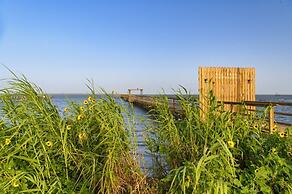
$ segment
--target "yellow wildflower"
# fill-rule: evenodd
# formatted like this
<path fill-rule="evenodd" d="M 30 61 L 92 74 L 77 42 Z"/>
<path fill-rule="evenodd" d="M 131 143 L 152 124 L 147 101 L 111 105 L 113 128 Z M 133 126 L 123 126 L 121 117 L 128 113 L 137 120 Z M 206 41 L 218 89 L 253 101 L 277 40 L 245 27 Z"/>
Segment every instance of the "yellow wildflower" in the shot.
<path fill-rule="evenodd" d="M 13 181 L 12 184 L 13 187 L 19 187 L 19 185 L 18 181 Z"/>
<path fill-rule="evenodd" d="M 89 103 L 88 100 L 84 100 L 83 103 L 83 104 L 87 105 Z"/>
<path fill-rule="evenodd" d="M 49 141 L 47 141 L 46 144 L 48 147 L 52 147 L 53 146 L 53 142 Z"/>
<path fill-rule="evenodd" d="M 273 133 L 277 131 L 277 128 L 275 127 L 273 128 L 272 128 L 271 132 L 272 130 L 272 134 Z"/>
<path fill-rule="evenodd" d="M 68 107 L 64 108 L 64 112 L 68 112 L 70 110 L 67 108 Z"/>
<path fill-rule="evenodd" d="M 292 156 L 292 152 L 288 152 L 288 156 L 292 157 L 290 156 Z"/>
<path fill-rule="evenodd" d="M 85 110 L 83 106 L 79 106 L 81 107 L 79 108 L 81 112 Z"/>
<path fill-rule="evenodd" d="M 20 148 L 24 150 L 26 149 L 26 144 L 23 144 L 23 146 L 22 144 Z"/>
<path fill-rule="evenodd" d="M 73 127 L 71 125 L 67 125 L 66 128 L 68 130 L 69 130 Z"/>
<path fill-rule="evenodd" d="M 90 102 L 94 99 L 90 96 L 88 98 L 89 103 Z"/>
<path fill-rule="evenodd" d="M 285 133 L 284 132 L 282 132 L 278 134 L 281 136 L 279 137 L 283 137 L 281 138 L 285 137 Z"/>
<path fill-rule="evenodd" d="M 78 136 L 80 141 L 84 141 L 87 140 L 87 136 L 86 132 L 80 132 Z"/>
<path fill-rule="evenodd" d="M 5 141 L 5 145 L 9 145 L 11 143 L 11 139 L 10 138 L 6 138 Z"/>
<path fill-rule="evenodd" d="M 93 106 L 90 106 L 89 109 L 91 112 L 93 110 Z"/>
<path fill-rule="evenodd" d="M 258 128 L 258 124 L 253 124 L 253 128 L 256 129 Z"/>
<path fill-rule="evenodd" d="M 96 103 L 96 100 L 94 99 L 92 99 L 92 103 Z"/>
<path fill-rule="evenodd" d="M 227 142 L 229 148 L 233 148 L 235 145 L 235 143 L 234 142 L 230 140 L 230 141 Z"/>
<path fill-rule="evenodd" d="M 77 120 L 79 120 L 83 119 L 84 116 L 80 114 L 79 116 L 78 114 Z"/>

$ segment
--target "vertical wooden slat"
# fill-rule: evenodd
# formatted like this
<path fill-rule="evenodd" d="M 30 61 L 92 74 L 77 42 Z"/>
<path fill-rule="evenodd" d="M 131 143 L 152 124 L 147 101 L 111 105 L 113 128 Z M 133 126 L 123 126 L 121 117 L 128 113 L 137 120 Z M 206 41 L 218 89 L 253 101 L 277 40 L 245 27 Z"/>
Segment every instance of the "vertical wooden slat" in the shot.
<path fill-rule="evenodd" d="M 245 72 L 244 70 L 244 85 L 246 86 L 244 92 L 245 98 L 248 102 L 250 98 L 249 94 L 248 90 L 249 92 L 249 86 L 248 81 L 249 77 L 248 73 L 248 69 L 247 68 Z"/>
<path fill-rule="evenodd" d="M 231 68 L 230 79 L 231 77 L 231 90 L 232 92 L 230 101 L 231 101 L 235 102 L 235 98 L 234 100 L 235 94 L 235 88 L 236 90 L 235 85 L 234 80 L 235 82 L 234 75 L 234 68 Z"/>
<path fill-rule="evenodd" d="M 227 79 L 226 79 L 228 76 L 228 69 L 224 68 L 224 78 L 223 83 L 224 87 L 223 85 L 224 89 L 224 98 L 221 100 L 228 100 L 229 92 L 228 86 L 229 87 L 227 83 Z M 225 108 L 228 109 L 229 107 L 229 105 L 225 105 Z"/>
<path fill-rule="evenodd" d="M 206 69 L 208 68 L 204 69 L 204 74 L 202 75 L 204 80 L 204 93 L 202 97 L 203 99 L 204 104 L 203 109 L 205 113 L 205 107 L 207 106 L 206 101 L 206 92 L 208 89 L 207 90 L 208 84 L 208 69 Z"/>
<path fill-rule="evenodd" d="M 232 80 L 227 78 L 229 77 L 230 79 L 231 70 L 232 69 L 227 69 L 227 74 L 226 83 L 228 87 L 227 86 L 227 90 L 226 94 L 227 92 L 226 100 L 228 101 L 232 100 L 230 99 L 232 95 L 231 90 L 230 91 L 231 85 L 232 84 L 231 81 Z"/>
<path fill-rule="evenodd" d="M 248 75 L 245 81 L 246 89 L 246 91 L 245 91 L 248 96 L 247 99 L 248 101 L 252 101 L 253 95 L 252 87 L 251 82 L 252 84 L 252 78 L 251 80 L 252 75 L 251 68 L 248 68 L 247 75 L 248 73 Z M 251 109 L 253 109 L 256 107 L 251 106 L 247 108 Z"/>
<path fill-rule="evenodd" d="M 232 84 L 233 82 L 232 87 L 233 91 L 232 100 L 234 102 L 236 102 L 237 101 L 236 96 L 237 98 L 236 94 L 237 90 L 237 80 L 235 79 L 236 73 L 236 68 L 232 68 Z"/>
<path fill-rule="evenodd" d="M 235 71 L 234 79 L 236 84 L 235 88 L 236 87 L 235 99 L 237 103 L 239 100 L 240 85 L 241 83 L 240 84 L 239 73 L 239 68 L 236 68 Z"/>
<path fill-rule="evenodd" d="M 198 83 L 199 87 L 198 85 L 199 99 L 200 104 L 201 102 L 201 98 L 202 90 L 201 75 L 201 68 L 199 65 L 198 70 Z"/>
<path fill-rule="evenodd" d="M 255 75 L 255 68 L 252 68 L 252 78 L 251 82 L 252 88 L 252 92 L 253 94 L 256 94 L 255 85 L 255 80 L 256 82 Z M 257 96 L 254 96 L 256 95 L 252 96 L 252 100 L 254 101 L 257 99 L 255 97 Z"/>
<path fill-rule="evenodd" d="M 233 87 L 233 92 L 232 101 L 235 102 L 237 101 L 237 94 L 236 96 L 237 90 L 237 81 L 235 77 L 236 77 L 236 68 L 232 68 L 232 80 L 233 84 L 232 89 Z"/>
<path fill-rule="evenodd" d="M 241 91 L 241 100 L 244 101 L 248 99 L 246 91 L 247 89 L 247 87 L 245 83 L 246 83 L 246 71 L 247 71 L 246 69 L 242 69 L 241 74 L 241 84 L 242 82 L 241 88 L 242 86 Z"/>
<path fill-rule="evenodd" d="M 251 98 L 250 92 L 247 91 L 251 91 L 250 88 L 251 90 L 250 86 L 250 82 L 247 80 L 250 80 L 250 72 L 249 74 L 250 69 L 248 68 L 246 72 L 245 70 L 245 81 L 244 79 L 245 83 L 246 87 L 247 85 L 247 90 L 245 91 L 246 95 L 246 98 L 249 102 Z"/>
<path fill-rule="evenodd" d="M 219 84 L 220 96 L 220 102 L 223 98 L 224 100 L 224 94 L 223 79 L 224 73 L 223 72 L 223 68 L 219 68 L 219 72 L 220 80 Z"/>
<path fill-rule="evenodd" d="M 275 118 L 274 108 L 275 107 L 271 106 L 269 112 L 269 128 L 271 135 L 273 132 L 273 130 L 275 126 L 274 125 L 274 116 Z"/>
<path fill-rule="evenodd" d="M 202 84 L 202 96 L 201 94 L 202 98 L 201 96 L 202 104 L 202 112 L 206 111 L 205 110 L 204 107 L 206 106 L 205 99 L 206 90 L 205 92 L 206 88 L 206 84 L 205 80 L 207 76 L 206 74 L 207 70 L 206 68 L 202 68 L 201 72 L 202 82 L 203 86 Z"/>
<path fill-rule="evenodd" d="M 231 77 L 230 76 L 230 69 L 226 69 L 225 86 L 226 84 L 225 88 L 226 86 L 226 93 L 225 93 L 226 95 L 224 99 L 221 100 L 223 100 L 230 101 L 231 99 L 230 100 L 231 94 L 231 89 L 230 91 L 231 84 L 231 80 L 227 78 Z M 229 108 L 229 107 L 230 106 L 226 107 Z"/>

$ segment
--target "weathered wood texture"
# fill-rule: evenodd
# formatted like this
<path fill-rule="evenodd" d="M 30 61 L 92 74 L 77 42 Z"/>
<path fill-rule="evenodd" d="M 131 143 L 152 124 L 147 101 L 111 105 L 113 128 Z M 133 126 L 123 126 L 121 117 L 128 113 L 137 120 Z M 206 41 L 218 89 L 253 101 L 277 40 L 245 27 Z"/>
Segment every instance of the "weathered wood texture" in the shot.
<path fill-rule="evenodd" d="M 209 106 L 207 97 L 209 92 L 212 91 L 214 95 L 218 101 L 240 102 L 245 101 L 255 101 L 255 89 L 256 89 L 255 85 L 256 73 L 255 68 L 237 68 L 229 67 L 231 68 L 221 67 L 199 67 L 198 73 L 199 85 L 199 100 L 201 104 L 202 112 L 206 112 Z M 237 109 L 230 105 L 225 105 L 225 109 Z M 254 109 L 254 107 L 250 107 L 248 108 Z"/>

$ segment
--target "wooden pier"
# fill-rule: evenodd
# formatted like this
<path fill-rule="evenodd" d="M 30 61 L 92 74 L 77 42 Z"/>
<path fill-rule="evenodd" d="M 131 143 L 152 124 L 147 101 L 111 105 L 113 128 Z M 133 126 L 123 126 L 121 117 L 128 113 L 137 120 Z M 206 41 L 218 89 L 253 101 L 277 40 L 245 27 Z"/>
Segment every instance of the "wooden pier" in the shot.
<path fill-rule="evenodd" d="M 275 111 L 275 108 L 279 106 L 286 106 L 292 107 L 292 103 L 284 102 L 274 102 L 252 101 L 243 101 L 239 102 L 219 101 L 219 103 L 222 103 L 226 105 L 229 105 L 231 109 L 232 110 L 236 111 L 236 106 L 238 106 L 243 105 L 247 107 L 253 107 L 250 109 L 246 109 L 251 112 L 257 111 L 260 112 L 262 111 L 256 109 L 259 108 L 268 108 L 269 112 L 268 119 L 269 126 L 269 130 L 272 131 L 276 126 L 279 130 L 283 131 L 288 127 L 292 126 L 292 123 L 283 122 L 275 120 L 276 116 L 276 115 L 280 115 L 290 117 L 292 118 L 292 113 L 283 112 L 279 112 Z M 139 106 L 147 110 L 149 110 L 153 108 L 155 108 L 155 98 L 159 97 L 158 96 L 152 95 L 135 95 L 123 94 L 119 96 L 124 100 L 137 106 Z M 179 100 L 174 96 L 167 96 L 168 98 L 168 102 L 170 111 L 178 115 L 183 115 L 182 109 L 181 108 L 179 104 Z M 199 107 L 199 102 L 198 105 Z"/>
<path fill-rule="evenodd" d="M 137 106 L 139 106 L 147 110 L 149 110 L 153 108 L 155 108 L 155 98 L 159 97 L 159 95 L 135 95 L 123 94 L 119 96 L 126 101 L 132 103 Z M 169 108 L 174 114 L 181 114 L 182 112 L 181 108 L 177 99 L 175 96 L 167 96 L 168 100 Z"/>
<path fill-rule="evenodd" d="M 200 117 L 204 120 L 204 114 L 209 110 L 209 101 L 206 97 L 211 91 L 218 101 L 223 104 L 225 110 L 229 110 L 233 112 L 237 112 L 240 105 L 244 105 L 248 111 L 261 113 L 260 107 L 269 110 L 268 119 L 270 133 L 274 128 L 278 128 L 280 130 L 286 130 L 284 129 L 292 125 L 292 123 L 287 123 L 275 120 L 277 115 L 292 117 L 292 113 L 284 112 L 276 112 L 274 107 L 283 106 L 292 106 L 292 103 L 284 102 L 264 102 L 256 101 L 256 87 L 255 83 L 256 77 L 256 72 L 255 68 L 225 67 L 199 67 L 198 70 L 199 95 L 198 100 L 201 111 Z M 155 108 L 155 103 L 154 96 L 148 95 L 143 95 L 143 88 L 136 88 L 134 89 L 128 89 L 128 94 L 121 95 L 121 98 L 129 102 L 142 107 L 146 109 Z M 178 100 L 175 96 L 167 96 L 168 100 L 169 108 L 174 114 L 183 115 L 183 113 Z M 140 95 L 133 95 L 131 91 L 140 91 Z"/>

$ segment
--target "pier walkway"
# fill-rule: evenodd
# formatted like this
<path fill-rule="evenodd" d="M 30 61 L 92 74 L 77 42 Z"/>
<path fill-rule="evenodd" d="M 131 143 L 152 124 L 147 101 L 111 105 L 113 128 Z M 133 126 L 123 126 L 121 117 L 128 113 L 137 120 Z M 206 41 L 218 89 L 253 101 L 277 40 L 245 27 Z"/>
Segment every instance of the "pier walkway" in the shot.
<path fill-rule="evenodd" d="M 292 126 L 292 118 L 292 113 L 284 112 L 279 112 L 275 111 L 275 108 L 279 106 L 288 106 L 292 107 L 292 103 L 284 102 L 272 102 L 252 101 L 245 101 L 241 102 L 221 102 L 232 107 L 238 105 L 245 105 L 249 107 L 255 107 L 247 110 L 252 111 L 262 112 L 261 110 L 264 108 L 268 108 L 269 112 L 267 120 L 268 120 L 269 124 L 269 130 L 272 131 L 276 126 L 280 131 L 285 130 L 285 128 Z M 155 108 L 155 97 L 159 97 L 158 96 L 152 95 L 143 95 L 121 94 L 120 97 L 124 100 L 128 102 L 132 103 L 137 106 L 143 107 L 144 109 L 149 110 L 152 108 Z M 179 102 L 175 95 L 167 95 L 169 104 L 169 109 L 175 114 L 182 115 L 182 110 L 179 104 Z M 289 119 L 291 122 L 287 122 L 279 121 L 276 116 L 281 116 L 290 117 L 291 119 Z"/>

